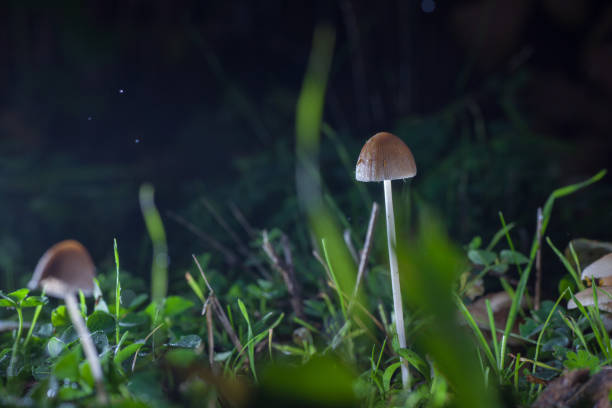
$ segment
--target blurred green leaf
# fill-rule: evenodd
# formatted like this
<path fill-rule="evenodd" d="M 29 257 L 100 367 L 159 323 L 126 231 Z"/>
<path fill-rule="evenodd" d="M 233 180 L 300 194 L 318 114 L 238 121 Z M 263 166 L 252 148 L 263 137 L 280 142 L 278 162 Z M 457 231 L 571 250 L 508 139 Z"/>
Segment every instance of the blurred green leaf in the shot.
<path fill-rule="evenodd" d="M 408 305 L 425 313 L 427 320 L 414 334 L 418 347 L 426 352 L 432 359 L 440 374 L 444 376 L 456 392 L 453 398 L 455 406 L 467 408 L 496 406 L 496 390 L 490 385 L 486 389 L 484 375 L 480 367 L 476 346 L 457 322 L 457 310 L 453 294 L 453 288 L 465 266 L 465 258 L 449 238 L 436 215 L 430 212 L 428 208 L 422 206 L 419 210 L 419 229 L 408 239 L 398 240 L 398 257 L 402 288 Z M 484 257 L 488 257 L 491 262 L 493 257 L 485 252 Z M 407 229 L 400 226 L 398 230 Z"/>
<path fill-rule="evenodd" d="M 593 373 L 599 368 L 600 364 L 599 358 L 591 354 L 585 350 L 579 350 L 576 352 L 569 351 L 566 355 L 566 359 L 564 362 L 564 366 L 570 370 L 587 368 Z"/>
<path fill-rule="evenodd" d="M 89 395 L 91 391 L 77 388 L 73 388 L 72 386 L 64 386 L 58 389 L 57 398 L 61 401 L 71 401 L 80 399 Z"/>
<path fill-rule="evenodd" d="M 507 263 L 500 263 L 492 266 L 491 269 L 492 270 L 497 273 L 501 274 L 506 273 L 509 267 Z"/>
<path fill-rule="evenodd" d="M 25 288 L 20 289 L 9 293 L 7 296 L 14 300 L 17 303 L 21 302 L 22 300 L 26 298 L 29 292 L 29 289 Z"/>
<path fill-rule="evenodd" d="M 502 261 L 513 265 L 517 263 L 520 264 L 526 264 L 530 261 L 527 257 L 520 253 L 521 252 L 505 249 L 500 252 L 500 257 Z"/>
<path fill-rule="evenodd" d="M 194 306 L 193 302 L 184 298 L 180 296 L 170 296 L 164 301 L 163 312 L 163 316 L 170 317 L 178 315 L 183 313 Z"/>
<path fill-rule="evenodd" d="M 132 355 L 141 347 L 142 347 L 143 343 L 142 341 L 134 343 L 133 343 L 125 347 L 119 351 L 117 353 L 114 358 L 114 362 L 117 364 L 120 364 Z"/>
<path fill-rule="evenodd" d="M 8 307 L 15 308 L 17 305 L 17 303 L 11 299 L 2 298 L 4 299 L 0 299 L 0 307 Z"/>
<path fill-rule="evenodd" d="M 79 374 L 81 382 L 85 382 L 90 388 L 94 388 L 94 380 L 93 376 L 91 372 L 89 361 L 86 359 L 80 363 L 78 367 Z"/>
<path fill-rule="evenodd" d="M 401 362 L 398 362 L 391 365 L 384 370 L 383 375 L 383 387 L 386 393 L 390 390 L 391 386 L 391 380 L 394 374 L 401 366 Z"/>
<path fill-rule="evenodd" d="M 92 343 L 93 341 L 94 345 L 98 351 L 98 354 L 101 354 L 105 352 L 109 349 L 109 341 L 107 335 L 104 331 L 96 331 L 91 333 Z"/>
<path fill-rule="evenodd" d="M 180 339 L 174 342 L 170 342 L 168 346 L 175 347 L 186 348 L 191 349 L 199 347 L 202 343 L 202 340 L 200 336 L 193 334 L 189 335 L 183 336 Z"/>
<path fill-rule="evenodd" d="M 130 313 L 124 316 L 119 322 L 120 327 L 125 328 L 133 328 L 143 326 L 149 323 L 150 319 L 148 315 L 142 311 L 138 313 Z"/>
<path fill-rule="evenodd" d="M 56 337 L 51 337 L 47 343 L 47 350 L 49 354 L 51 357 L 55 357 L 59 355 L 66 347 L 65 343 L 61 340 Z"/>
<path fill-rule="evenodd" d="M 520 324 L 519 327 L 520 334 L 522 337 L 529 338 L 535 334 L 541 331 L 542 327 L 543 327 L 543 323 L 538 323 L 532 319 L 528 318 L 525 322 Z"/>
<path fill-rule="evenodd" d="M 79 372 L 80 348 L 75 346 L 75 349 L 65 354 L 57 360 L 53 368 L 52 372 L 57 378 L 62 379 L 66 379 L 70 381 L 78 381 L 79 377 Z"/>
<path fill-rule="evenodd" d="M 353 407 L 358 405 L 356 399 L 353 386 L 357 378 L 353 371 L 340 362 L 330 358 L 320 357 L 314 357 L 303 365 L 297 367 L 288 365 L 270 365 L 262 371 L 261 380 L 262 390 L 268 397 L 267 401 L 277 406 L 290 406 L 294 405 L 311 406 L 342 406 Z"/>
<path fill-rule="evenodd" d="M 480 248 L 480 247 L 482 244 L 482 238 L 479 236 L 475 236 L 470 242 L 468 245 L 468 249 L 473 250 Z"/>
<path fill-rule="evenodd" d="M 196 353 L 191 349 L 195 347 L 188 347 L 188 349 L 171 350 L 167 353 L 165 357 L 172 365 L 180 367 L 186 367 L 193 363 L 198 357 Z"/>
<path fill-rule="evenodd" d="M 497 256 L 494 252 L 485 250 L 472 249 L 468 251 L 468 257 L 470 261 L 477 265 L 481 265 L 486 266 L 491 264 L 496 261 Z"/>
<path fill-rule="evenodd" d="M 87 327 L 90 332 L 94 332 L 101 331 L 107 334 L 113 333 L 115 329 L 115 321 L 114 316 L 106 312 L 100 310 L 96 310 L 87 319 Z"/>
<path fill-rule="evenodd" d="M 160 373 L 156 370 L 143 370 L 145 371 L 138 372 L 132 375 L 127 385 L 128 391 L 137 398 L 155 407 L 165 406 L 164 390 L 159 385 L 161 378 Z"/>
<path fill-rule="evenodd" d="M 62 305 L 55 308 L 52 312 L 51 317 L 51 321 L 54 327 L 60 327 L 68 325 L 70 323 L 70 319 L 67 314 L 66 306 Z"/>
<path fill-rule="evenodd" d="M 48 298 L 44 296 L 43 297 L 37 296 L 30 296 L 21 302 L 21 307 L 31 307 L 42 306 L 48 303 Z"/>
<path fill-rule="evenodd" d="M 430 368 L 429 364 L 416 353 L 409 349 L 400 349 L 399 354 L 423 376 L 429 384 L 430 378 Z"/>
<path fill-rule="evenodd" d="M 145 303 L 148 298 L 148 294 L 139 294 L 132 299 L 127 307 L 130 309 L 135 309 L 141 306 Z"/>

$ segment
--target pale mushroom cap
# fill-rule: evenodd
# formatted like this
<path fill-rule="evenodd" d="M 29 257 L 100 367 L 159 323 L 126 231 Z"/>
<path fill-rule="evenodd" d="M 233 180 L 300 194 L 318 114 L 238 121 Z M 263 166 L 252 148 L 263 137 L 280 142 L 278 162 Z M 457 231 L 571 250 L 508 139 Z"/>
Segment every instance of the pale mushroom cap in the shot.
<path fill-rule="evenodd" d="M 356 167 L 356 180 L 365 182 L 391 180 L 410 178 L 415 176 L 417 171 L 415 161 L 411 151 L 401 139 L 391 133 L 385 132 L 380 132 L 371 137 L 364 145 L 359 156 Z"/>
<path fill-rule="evenodd" d="M 500 319 L 496 319 L 496 326 L 501 322 L 505 322 L 507 315 L 512 303 L 512 298 L 504 291 L 489 294 L 482 297 L 467 307 L 467 308 L 479 327 L 489 329 L 489 320 L 486 305 L 486 300 L 489 300 L 492 312 L 496 318 L 502 318 Z"/>
<path fill-rule="evenodd" d="M 95 267 L 91 257 L 85 247 L 75 240 L 65 240 L 54 245 L 43 254 L 36 267 L 32 278 L 28 284 L 29 289 L 43 288 L 48 295 L 56 297 L 63 298 L 66 293 L 70 292 L 74 293 L 80 290 L 86 295 L 92 294 L 94 288 L 94 284 L 93 280 L 95 272 Z"/>
<path fill-rule="evenodd" d="M 595 278 L 599 278 L 612 276 L 612 252 L 600 258 L 585 268 L 582 272 L 581 278 L 584 279 L 587 277 Z"/>
<path fill-rule="evenodd" d="M 599 309 L 610 312 L 612 312 L 612 286 L 603 286 L 601 287 L 597 287 L 597 293 Z M 585 289 L 574 294 L 574 297 L 584 306 L 590 306 L 595 304 L 593 296 L 593 291 L 592 287 L 590 287 Z M 577 308 L 577 306 L 573 299 L 568 300 L 567 309 L 573 309 Z"/>

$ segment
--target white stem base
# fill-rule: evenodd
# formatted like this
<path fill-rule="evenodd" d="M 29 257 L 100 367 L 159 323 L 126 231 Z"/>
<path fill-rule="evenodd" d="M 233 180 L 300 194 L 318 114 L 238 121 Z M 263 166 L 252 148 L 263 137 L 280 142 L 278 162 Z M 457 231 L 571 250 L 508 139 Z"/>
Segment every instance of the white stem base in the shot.
<path fill-rule="evenodd" d="M 80 311 L 75 294 L 71 292 L 65 294 L 64 299 L 68 312 L 79 337 L 86 357 L 88 361 L 96 386 L 98 400 L 105 405 L 108 401 L 103 382 L 103 375 L 102 370 L 97 352 Z"/>
<path fill-rule="evenodd" d="M 384 180 L 384 191 L 386 215 L 386 222 L 389 258 L 391 280 L 393 296 L 393 301 L 398 341 L 400 348 L 407 348 L 405 333 L 402 299 L 401 295 L 400 282 L 396 252 L 396 238 L 391 180 Z M 405 389 L 407 387 L 410 379 L 409 376 L 408 363 L 400 356 L 401 366 L 402 382 Z"/>

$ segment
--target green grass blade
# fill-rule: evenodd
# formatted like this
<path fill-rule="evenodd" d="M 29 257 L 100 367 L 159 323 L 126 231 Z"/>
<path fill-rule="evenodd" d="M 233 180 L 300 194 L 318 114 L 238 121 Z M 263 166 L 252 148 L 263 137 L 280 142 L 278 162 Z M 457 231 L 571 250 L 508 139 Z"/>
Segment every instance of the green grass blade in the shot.
<path fill-rule="evenodd" d="M 549 237 L 546 237 L 546 241 L 550 247 L 557 256 L 576 283 L 578 288 L 581 290 L 585 288 L 583 284 L 580 276 L 571 264 L 561 252 L 557 248 L 552 242 Z"/>
<path fill-rule="evenodd" d="M 537 341 L 533 361 L 538 362 L 540 347 L 541 349 L 541 344 L 544 333 L 561 300 L 564 299 L 564 295 L 568 290 L 567 288 L 558 298 L 546 319 L 539 334 Z M 533 372 L 534 374 L 536 367 L 534 363 Z"/>
<path fill-rule="evenodd" d="M 497 338 L 497 332 L 493 312 L 491 308 L 489 299 L 485 299 L 485 304 L 489 321 L 489 326 L 493 343 L 494 355 L 498 357 L 498 363 L 497 369 L 501 371 L 502 367 L 498 365 L 502 361 L 499 359 L 500 353 L 500 349 Z"/>
<path fill-rule="evenodd" d="M 151 275 L 151 297 L 158 307 L 166 296 L 168 283 L 168 274 L 167 270 L 168 262 L 168 256 L 165 231 L 161 217 L 154 203 L 154 189 L 151 184 L 145 183 L 140 187 L 139 196 L 141 209 L 148 232 L 150 238 L 153 244 L 153 257 Z"/>
<path fill-rule="evenodd" d="M 247 344 L 245 344 L 243 348 L 246 348 L 249 360 L 249 364 L 254 378 L 255 382 L 258 382 L 258 379 L 255 367 L 254 356 L 254 338 L 251 324 L 247 310 L 244 304 L 241 299 L 238 299 L 238 305 L 241 312 L 247 324 Z"/>
<path fill-rule="evenodd" d="M 120 328 L 119 324 L 120 314 L 121 287 L 120 280 L 120 266 L 119 259 L 117 241 L 115 237 L 114 242 L 114 255 L 116 267 L 116 277 L 115 300 L 115 320 L 116 328 L 115 326 L 116 338 L 116 343 L 118 346 L 120 339 Z"/>
<path fill-rule="evenodd" d="M 456 296 L 455 299 L 461 313 L 462 313 L 471 329 L 472 329 L 475 335 L 478 340 L 481 347 L 490 363 L 492 367 L 497 367 L 498 365 L 489 345 L 477 324 L 473 318 L 469 311 L 463 302 L 460 298 Z"/>
<path fill-rule="evenodd" d="M 326 240 L 322 239 L 321 241 L 325 259 L 329 269 L 334 285 L 334 287 L 338 296 L 343 316 L 346 321 L 347 317 L 346 308 L 342 294 L 335 274 L 334 269 L 331 263 L 327 247 Z"/>

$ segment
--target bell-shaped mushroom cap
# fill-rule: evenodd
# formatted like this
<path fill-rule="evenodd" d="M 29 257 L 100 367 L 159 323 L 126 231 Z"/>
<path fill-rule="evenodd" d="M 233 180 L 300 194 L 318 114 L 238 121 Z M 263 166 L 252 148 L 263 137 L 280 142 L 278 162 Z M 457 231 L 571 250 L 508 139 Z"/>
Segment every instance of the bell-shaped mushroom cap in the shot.
<path fill-rule="evenodd" d="M 364 145 L 359 156 L 356 167 L 356 180 L 366 182 L 390 180 L 410 178 L 416 176 L 416 164 L 412 153 L 403 141 L 393 134 L 386 132 L 380 132 L 371 137 Z"/>
<path fill-rule="evenodd" d="M 28 284 L 29 289 L 34 289 L 39 287 L 44 289 L 48 295 L 60 298 L 64 298 L 65 294 L 69 292 L 73 293 L 81 290 L 86 295 L 92 294 L 94 288 L 94 284 L 93 280 L 95 271 L 95 267 L 91 257 L 85 247 L 80 243 L 74 240 L 65 240 L 54 245 L 43 254 L 36 267 L 32 278 Z"/>
<path fill-rule="evenodd" d="M 582 273 L 581 278 L 584 279 L 588 277 L 593 278 L 599 278 L 608 277 L 612 276 L 612 252 L 600 258 L 585 268 Z"/>

